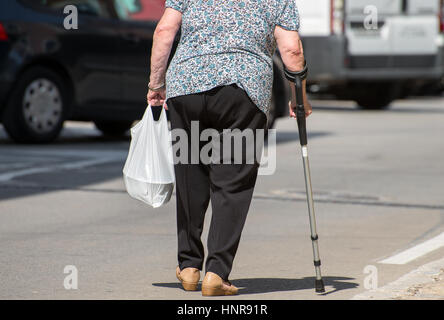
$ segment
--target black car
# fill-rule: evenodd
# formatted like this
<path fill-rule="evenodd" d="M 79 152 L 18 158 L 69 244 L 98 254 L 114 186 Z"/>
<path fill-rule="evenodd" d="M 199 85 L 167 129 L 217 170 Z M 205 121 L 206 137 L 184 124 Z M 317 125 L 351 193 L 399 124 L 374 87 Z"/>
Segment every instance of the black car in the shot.
<path fill-rule="evenodd" d="M 148 20 L 143 13 L 150 12 L 149 4 L 156 5 L 163 4 L 162 0 L 75 0 L 9 0 L 0 2 L 0 120 L 11 138 L 18 142 L 35 143 L 52 141 L 58 137 L 65 120 L 93 121 L 98 129 L 109 135 L 123 135 L 131 126 L 134 121 L 141 118 L 146 107 L 146 96 L 150 53 L 153 35 L 157 22 L 153 15 Z M 274 99 L 269 124 L 273 125 L 275 119 L 286 114 L 287 87 L 282 74 L 282 62 L 277 55 L 275 59 L 275 70 Z M 65 23 L 71 12 L 63 13 L 67 5 L 74 5 L 78 12 L 78 29 L 69 29 Z"/>

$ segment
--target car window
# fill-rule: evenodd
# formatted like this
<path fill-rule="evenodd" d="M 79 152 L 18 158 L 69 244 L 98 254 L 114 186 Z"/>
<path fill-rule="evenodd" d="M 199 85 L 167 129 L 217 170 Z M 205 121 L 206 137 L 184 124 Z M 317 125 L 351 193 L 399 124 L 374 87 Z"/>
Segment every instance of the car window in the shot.
<path fill-rule="evenodd" d="M 30 5 L 54 10 L 63 12 L 63 8 L 64 8 L 68 5 L 73 5 L 77 7 L 79 14 L 89 15 L 94 16 L 106 18 L 112 17 L 112 12 L 109 6 L 109 2 L 105 0 L 26 0 L 25 2 Z"/>
<path fill-rule="evenodd" d="M 114 2 L 115 10 L 118 16 L 121 20 L 144 21 L 158 21 L 162 16 L 165 9 L 165 0 L 113 0 Z"/>

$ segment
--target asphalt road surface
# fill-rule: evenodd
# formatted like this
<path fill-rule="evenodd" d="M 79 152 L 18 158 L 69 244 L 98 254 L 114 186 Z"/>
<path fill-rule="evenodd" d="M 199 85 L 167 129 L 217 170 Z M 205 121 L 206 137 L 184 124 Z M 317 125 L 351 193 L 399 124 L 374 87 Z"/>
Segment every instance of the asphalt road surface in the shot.
<path fill-rule="evenodd" d="M 277 167 L 274 175 L 259 177 L 253 201 L 231 276 L 232 282 L 241 289 L 236 299 L 351 299 L 376 285 L 382 287 L 421 266 L 444 257 L 444 98 L 422 98 L 396 102 L 389 111 L 359 111 L 349 102 L 313 101 L 314 113 L 309 122 L 309 149 L 323 271 L 327 292 L 323 295 L 316 295 L 313 290 L 314 272 L 301 158 L 295 121 L 290 119 L 279 120 L 277 124 Z M 60 139 L 49 146 L 13 145 L 0 125 L 0 299 L 202 299 L 200 292 L 183 292 L 175 278 L 176 256 L 175 198 L 165 207 L 154 210 L 128 196 L 125 191 L 121 173 L 129 145 L 129 138 L 114 140 L 102 137 L 90 123 L 69 122 Z M 74 275 L 71 270 L 77 270 L 78 288 L 70 291 L 65 288 L 65 278 Z M 209 210 L 203 237 L 205 242 L 211 214 Z M 67 265 L 76 268 L 64 270 Z"/>

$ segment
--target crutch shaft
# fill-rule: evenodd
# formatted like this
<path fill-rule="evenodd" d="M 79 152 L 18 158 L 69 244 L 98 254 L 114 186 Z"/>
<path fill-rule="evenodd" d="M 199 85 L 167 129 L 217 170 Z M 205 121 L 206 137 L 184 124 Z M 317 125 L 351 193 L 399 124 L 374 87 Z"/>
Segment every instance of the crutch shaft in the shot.
<path fill-rule="evenodd" d="M 314 207 L 313 195 L 312 190 L 311 179 L 309 163 L 307 146 L 303 146 L 302 149 L 303 161 L 304 171 L 307 199 L 307 203 L 309 212 L 309 216 L 311 236 L 313 251 L 315 271 L 316 271 L 316 280 L 321 280 L 322 278 L 320 266 L 321 264 L 318 245 L 318 238 L 315 214 Z"/>
<path fill-rule="evenodd" d="M 301 148 L 302 146 L 302 153 L 306 191 L 309 214 L 311 237 L 316 277 L 315 284 L 315 289 L 317 293 L 325 292 L 321 271 L 321 264 L 319 252 L 318 239 L 314 207 L 313 194 L 312 189 L 310 169 L 308 155 L 308 140 L 306 126 L 306 118 L 303 97 L 303 88 L 302 79 L 296 76 L 294 80 L 296 93 L 296 108 L 295 112 L 296 114 L 299 133 Z"/>

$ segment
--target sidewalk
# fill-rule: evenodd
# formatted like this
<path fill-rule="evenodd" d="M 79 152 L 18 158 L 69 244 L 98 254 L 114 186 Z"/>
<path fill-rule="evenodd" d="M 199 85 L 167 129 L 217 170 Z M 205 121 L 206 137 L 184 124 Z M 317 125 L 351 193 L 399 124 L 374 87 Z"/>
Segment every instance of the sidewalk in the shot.
<path fill-rule="evenodd" d="M 396 299 L 403 300 L 444 300 L 444 267 L 438 275 L 432 276 L 433 282 L 415 285 L 407 289 L 408 290 Z"/>
<path fill-rule="evenodd" d="M 395 281 L 375 290 L 372 290 L 359 294 L 352 298 L 352 300 L 387 300 L 391 299 L 400 300 L 444 300 L 444 258 L 427 264 L 407 274 Z"/>

